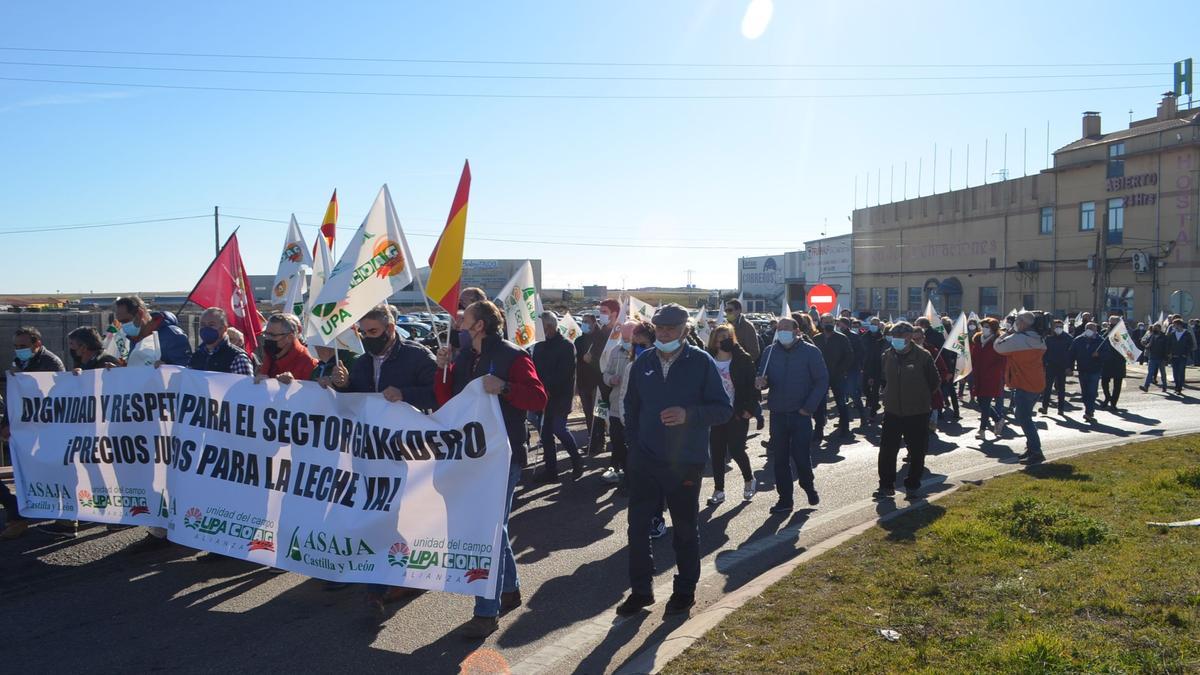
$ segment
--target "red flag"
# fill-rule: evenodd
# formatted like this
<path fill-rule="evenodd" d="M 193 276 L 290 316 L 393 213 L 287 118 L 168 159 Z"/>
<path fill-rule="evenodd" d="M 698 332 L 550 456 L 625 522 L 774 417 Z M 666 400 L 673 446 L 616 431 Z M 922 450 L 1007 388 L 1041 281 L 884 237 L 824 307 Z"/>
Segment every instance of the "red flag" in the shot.
<path fill-rule="evenodd" d="M 188 297 L 188 301 L 206 309 L 215 307 L 224 310 L 230 327 L 238 328 L 243 334 L 247 353 L 252 353 L 257 348 L 257 339 L 262 330 L 261 318 L 256 308 L 251 287 L 244 268 L 235 232 L 230 237 Z"/>

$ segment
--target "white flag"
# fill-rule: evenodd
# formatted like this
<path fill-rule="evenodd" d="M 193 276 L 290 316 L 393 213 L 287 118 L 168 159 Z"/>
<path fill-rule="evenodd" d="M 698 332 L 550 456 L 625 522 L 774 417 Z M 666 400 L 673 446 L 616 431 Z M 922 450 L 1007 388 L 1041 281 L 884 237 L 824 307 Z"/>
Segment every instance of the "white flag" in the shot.
<path fill-rule="evenodd" d="M 386 183 L 381 189 L 373 205 L 336 265 L 326 278 L 320 292 L 312 302 L 307 333 L 320 344 L 328 346 L 367 312 L 413 282 L 413 263 Z"/>
<path fill-rule="evenodd" d="M 573 342 L 582 334 L 582 330 L 577 322 L 568 311 L 559 321 L 558 330 L 567 340 Z"/>
<path fill-rule="evenodd" d="M 783 300 L 781 309 L 780 318 L 785 318 L 790 319 L 792 312 L 787 299 L 786 294 Z"/>
<path fill-rule="evenodd" d="M 651 321 L 654 314 L 654 307 L 632 296 L 627 296 L 627 306 L 626 315 L 632 320 L 639 320 Z"/>
<path fill-rule="evenodd" d="M 317 255 L 313 262 L 313 273 L 309 291 L 309 297 L 304 310 L 303 322 L 310 333 L 315 326 L 309 321 L 312 315 L 313 302 L 323 288 L 329 271 L 333 266 L 331 257 L 326 238 L 318 235 L 317 250 Z M 359 355 L 364 354 L 365 350 L 357 333 L 352 330 L 348 330 L 336 336 L 334 347 L 338 349 L 345 349 Z M 311 350 L 315 357 L 315 345 L 310 345 Z"/>
<path fill-rule="evenodd" d="M 293 213 L 291 218 L 272 288 L 272 302 L 283 307 L 284 311 L 291 312 L 294 306 L 302 298 L 306 281 L 305 267 L 312 268 L 313 261 L 303 235 Z"/>
<path fill-rule="evenodd" d="M 967 329 L 967 316 L 960 311 L 960 315 L 954 323 L 946 339 L 944 347 L 958 355 L 954 380 L 956 382 L 971 374 L 972 366 L 970 350 L 970 336 Z"/>
<path fill-rule="evenodd" d="M 111 356 L 116 359 L 121 360 L 127 359 L 130 349 L 128 337 L 125 334 L 118 326 L 110 325 L 106 330 L 106 335 L 103 344 L 102 354 Z"/>
<path fill-rule="evenodd" d="M 152 366 L 157 362 L 161 360 L 161 351 L 158 338 L 156 333 L 151 333 L 143 338 L 132 348 L 127 359 L 127 366 L 132 367 Z"/>
<path fill-rule="evenodd" d="M 1134 341 L 1129 334 L 1123 319 L 1121 319 L 1116 326 L 1111 328 L 1107 333 L 1106 337 L 1110 344 L 1117 352 L 1123 354 L 1129 364 L 1136 363 L 1141 354 L 1141 350 L 1135 345 Z"/>
<path fill-rule="evenodd" d="M 535 283 L 531 261 L 526 261 L 498 294 L 504 306 L 507 335 L 508 339 L 523 349 L 545 339 L 544 330 L 540 320 L 541 302 Z"/>
<path fill-rule="evenodd" d="M 924 316 L 930 323 L 931 327 L 939 332 L 943 332 L 943 328 L 939 318 L 931 300 L 927 300 L 927 305 L 925 309 Z"/>

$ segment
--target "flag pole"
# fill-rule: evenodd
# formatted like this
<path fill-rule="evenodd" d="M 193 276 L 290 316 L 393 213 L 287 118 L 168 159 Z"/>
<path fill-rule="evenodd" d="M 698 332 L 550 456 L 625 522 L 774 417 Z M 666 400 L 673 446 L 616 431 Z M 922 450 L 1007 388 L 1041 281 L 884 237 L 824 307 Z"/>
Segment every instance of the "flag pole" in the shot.
<path fill-rule="evenodd" d="M 424 284 L 421 279 L 419 269 L 415 269 L 413 275 L 417 286 L 428 312 L 433 316 L 434 314 L 425 290 Z M 405 233 L 397 215 L 393 211 L 392 215 L 396 217 L 396 221 L 407 260 L 415 264 L 415 260 L 412 255 Z M 434 328 L 435 337 L 440 347 L 448 347 L 448 339 L 449 325 L 448 323 L 446 340 L 444 344 L 442 338 L 437 333 L 436 328 Z M 447 374 L 448 368 L 443 369 L 443 385 L 447 380 Z M 391 206 L 390 198 L 388 204 Z"/>
<path fill-rule="evenodd" d="M 201 276 L 200 279 L 189 293 L 177 311 L 177 314 L 181 313 L 190 301 L 191 296 L 199 286 L 225 249 L 236 234 L 239 228 L 235 228 L 234 232 L 228 237 L 224 245 L 221 246 L 205 271 Z"/>

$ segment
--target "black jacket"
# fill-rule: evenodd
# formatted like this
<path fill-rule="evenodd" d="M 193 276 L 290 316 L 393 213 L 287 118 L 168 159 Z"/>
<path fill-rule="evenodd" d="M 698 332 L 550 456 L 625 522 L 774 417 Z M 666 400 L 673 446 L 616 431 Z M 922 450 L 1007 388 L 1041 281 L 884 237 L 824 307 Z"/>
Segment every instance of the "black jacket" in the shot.
<path fill-rule="evenodd" d="M 546 414 L 561 416 L 570 413 L 574 394 L 576 375 L 576 359 L 575 346 L 563 336 L 556 332 L 545 340 L 537 343 L 533 346 L 531 355 L 539 378 L 542 382 L 547 394 Z"/>
<path fill-rule="evenodd" d="M 813 339 L 813 344 L 819 348 L 824 358 L 829 375 L 831 386 L 840 385 L 840 381 L 851 368 L 854 360 L 853 348 L 847 336 L 835 330 L 831 333 L 820 332 Z"/>
<path fill-rule="evenodd" d="M 391 385 L 401 390 L 404 401 L 421 410 L 432 410 L 437 407 L 433 386 L 437 365 L 434 355 L 425 347 L 415 342 L 397 339 L 381 366 L 379 382 L 375 382 L 374 363 L 375 357 L 368 353 L 357 359 L 350 368 L 349 379 L 344 391 L 355 392 L 379 392 Z"/>
<path fill-rule="evenodd" d="M 1154 333 L 1150 332 L 1145 335 L 1142 341 L 1142 345 L 1145 350 L 1145 354 L 1148 359 L 1163 360 L 1169 358 L 1170 350 L 1170 343 L 1168 337 L 1163 333 Z"/>
<path fill-rule="evenodd" d="M 245 355 L 244 351 L 228 342 L 228 340 L 222 339 L 215 350 L 210 354 L 203 344 L 193 351 L 189 360 L 188 369 L 213 372 L 230 373 L 233 361 L 239 354 Z"/>
<path fill-rule="evenodd" d="M 849 341 L 852 349 L 853 360 L 850 370 L 855 370 L 862 371 L 865 360 L 865 350 L 864 339 L 862 335 L 851 330 L 850 332 L 844 333 Z"/>
<path fill-rule="evenodd" d="M 734 348 L 733 356 L 730 365 L 730 377 L 734 387 L 733 408 L 733 418 L 739 418 L 743 412 L 749 412 L 753 417 L 761 413 L 761 393 L 755 385 L 757 370 L 754 358 L 738 343 Z"/>
<path fill-rule="evenodd" d="M 14 369 L 20 372 L 61 372 L 65 370 L 61 359 L 43 346 L 41 350 L 32 356 L 29 361 L 24 364 L 14 358 L 13 365 Z"/>
<path fill-rule="evenodd" d="M 1195 348 L 1196 342 L 1191 330 L 1185 330 L 1182 335 L 1182 339 L 1177 339 L 1173 328 L 1166 333 L 1170 347 L 1170 355 L 1172 358 L 1179 357 L 1186 357 L 1190 359 Z"/>
<path fill-rule="evenodd" d="M 863 373 L 865 378 L 882 382 L 882 355 L 889 347 L 887 340 L 882 331 L 868 333 L 862 336 L 862 342 L 864 346 L 864 352 Z"/>
<path fill-rule="evenodd" d="M 1070 369 L 1072 362 L 1071 346 L 1073 339 L 1070 334 L 1064 331 L 1062 335 L 1051 334 L 1045 338 L 1046 350 L 1043 356 L 1043 363 L 1047 370 L 1054 372 L 1064 372 Z"/>

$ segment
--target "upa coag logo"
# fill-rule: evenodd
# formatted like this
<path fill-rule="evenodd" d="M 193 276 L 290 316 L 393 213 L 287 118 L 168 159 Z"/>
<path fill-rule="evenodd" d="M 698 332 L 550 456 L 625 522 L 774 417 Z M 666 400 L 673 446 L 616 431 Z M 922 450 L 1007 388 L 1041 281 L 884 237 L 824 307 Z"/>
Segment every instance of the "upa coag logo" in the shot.
<path fill-rule="evenodd" d="M 111 507 L 127 512 L 131 515 L 149 514 L 149 508 L 146 498 L 142 496 L 117 494 L 92 494 L 87 490 L 79 490 L 77 495 L 80 508 L 89 508 L 104 512 Z"/>
<path fill-rule="evenodd" d="M 232 514 L 222 511 L 222 515 L 213 514 L 214 509 L 209 509 L 209 514 L 205 515 L 197 507 L 190 507 L 184 517 L 184 526 L 206 536 L 212 541 L 223 541 L 227 544 L 233 543 L 239 546 L 245 546 L 248 551 L 264 550 L 275 551 L 275 532 L 265 527 L 241 521 L 249 521 L 250 517 L 245 514 Z M 237 516 L 236 520 L 225 515 Z"/>
<path fill-rule="evenodd" d="M 374 556 L 375 552 L 367 540 L 320 530 L 308 530 L 302 534 L 298 525 L 293 531 L 286 554 L 291 560 L 337 572 L 350 571 L 370 571 L 374 569 L 374 563 L 357 559 L 366 556 Z"/>
<path fill-rule="evenodd" d="M 406 540 L 402 536 L 399 541 L 394 543 L 390 548 L 387 557 L 389 565 L 404 568 L 408 567 L 410 559 L 409 558 L 411 550 Z"/>
<path fill-rule="evenodd" d="M 295 263 L 300 262 L 303 257 L 303 250 L 298 242 L 289 242 L 285 247 L 281 256 L 281 262 L 288 262 Z"/>

